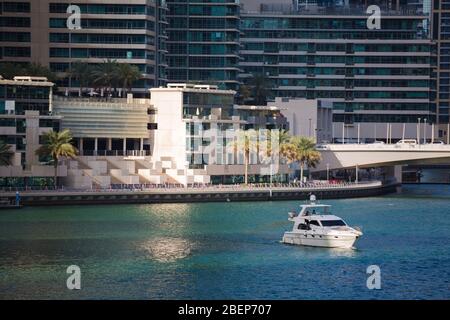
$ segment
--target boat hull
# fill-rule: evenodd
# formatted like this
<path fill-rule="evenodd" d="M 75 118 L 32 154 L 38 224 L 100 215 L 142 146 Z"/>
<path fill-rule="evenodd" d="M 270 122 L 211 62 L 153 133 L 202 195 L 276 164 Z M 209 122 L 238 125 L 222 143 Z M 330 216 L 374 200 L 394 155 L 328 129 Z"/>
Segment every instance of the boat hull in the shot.
<path fill-rule="evenodd" d="M 336 236 L 320 235 L 315 235 L 300 233 L 286 232 L 283 237 L 282 242 L 286 244 L 298 245 L 319 247 L 336 248 L 352 248 L 354 244 L 359 237 L 355 235 L 340 235 Z"/>

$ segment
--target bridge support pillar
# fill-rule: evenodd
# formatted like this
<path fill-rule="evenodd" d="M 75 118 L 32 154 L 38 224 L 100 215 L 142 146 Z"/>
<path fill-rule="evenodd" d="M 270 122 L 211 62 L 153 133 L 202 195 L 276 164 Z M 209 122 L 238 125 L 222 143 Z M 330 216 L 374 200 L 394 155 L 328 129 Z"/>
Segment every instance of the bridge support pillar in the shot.
<path fill-rule="evenodd" d="M 355 183 L 357 183 L 358 185 L 359 181 L 359 167 L 360 166 L 356 165 L 355 172 Z"/>
<path fill-rule="evenodd" d="M 395 180 L 396 183 L 402 183 L 402 166 L 400 165 L 397 165 L 388 167 L 385 168 L 386 177 L 387 181 L 396 179 Z"/>

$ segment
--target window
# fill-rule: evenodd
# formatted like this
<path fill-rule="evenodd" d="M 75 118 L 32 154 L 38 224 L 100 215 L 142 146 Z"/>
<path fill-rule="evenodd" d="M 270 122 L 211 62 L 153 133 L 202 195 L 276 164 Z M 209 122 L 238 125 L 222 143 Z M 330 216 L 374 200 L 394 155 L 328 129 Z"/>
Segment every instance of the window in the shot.
<path fill-rule="evenodd" d="M 31 55 L 31 48 L 29 47 L 4 47 L 4 50 L 3 55 L 6 57 L 30 57 Z"/>
<path fill-rule="evenodd" d="M 50 48 L 49 51 L 49 56 L 52 57 L 69 57 L 70 55 L 69 49 L 67 48 Z"/>
<path fill-rule="evenodd" d="M 345 222 L 341 220 L 322 220 L 321 222 L 324 227 L 342 226 L 346 226 Z"/>
<path fill-rule="evenodd" d="M 298 225 L 298 229 L 301 230 L 309 230 L 308 226 L 306 224 L 302 223 Z"/>
<path fill-rule="evenodd" d="M 25 28 L 29 28 L 31 24 L 31 19 L 27 17 L 0 17 L 0 26 L 2 27 L 6 27 L 13 28 L 11 27 Z"/>
<path fill-rule="evenodd" d="M 3 11 L 5 12 L 26 13 L 30 12 L 30 3 L 24 2 L 16 2 L 18 3 L 12 2 L 4 2 L 3 5 Z"/>
<path fill-rule="evenodd" d="M 4 32 L 0 33 L 0 41 L 11 42 L 30 42 L 31 38 L 31 34 L 28 32 Z"/>
<path fill-rule="evenodd" d="M 320 226 L 319 222 L 315 220 L 311 220 L 310 223 L 311 225 Z"/>

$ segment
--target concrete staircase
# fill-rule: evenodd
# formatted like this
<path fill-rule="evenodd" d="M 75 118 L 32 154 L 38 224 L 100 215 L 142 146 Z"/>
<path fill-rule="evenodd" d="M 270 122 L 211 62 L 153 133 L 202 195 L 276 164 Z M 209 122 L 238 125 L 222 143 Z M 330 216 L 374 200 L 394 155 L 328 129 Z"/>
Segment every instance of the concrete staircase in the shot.
<path fill-rule="evenodd" d="M 113 183 L 126 184 L 138 184 L 142 183 L 139 178 L 139 175 L 134 172 L 136 172 L 135 167 L 135 160 L 128 160 L 118 159 L 110 157 L 105 157 L 105 161 L 107 162 L 109 175 L 113 178 Z"/>
<path fill-rule="evenodd" d="M 99 187 L 104 188 L 110 186 L 110 177 L 102 173 L 101 165 L 91 163 L 89 164 L 80 159 L 76 160 L 70 160 L 68 166 L 68 170 L 67 177 L 63 179 L 65 179 L 65 184 L 72 187 L 85 189 L 92 188 L 97 188 Z"/>
<path fill-rule="evenodd" d="M 176 184 L 209 183 L 209 177 L 206 173 L 206 170 L 196 169 L 177 168 L 176 163 L 172 158 L 164 157 L 155 162 L 149 157 L 145 159 L 124 159 L 123 157 L 103 156 L 83 156 L 69 162 L 67 179 L 65 177 L 65 184 L 69 187 L 84 189 L 97 188 L 109 188 L 111 184 Z"/>

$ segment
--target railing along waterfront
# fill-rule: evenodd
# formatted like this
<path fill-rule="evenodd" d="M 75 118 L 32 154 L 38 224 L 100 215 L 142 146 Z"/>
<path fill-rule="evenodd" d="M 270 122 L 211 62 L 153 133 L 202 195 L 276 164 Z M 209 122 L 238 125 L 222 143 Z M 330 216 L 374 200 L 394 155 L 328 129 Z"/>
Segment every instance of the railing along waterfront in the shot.
<path fill-rule="evenodd" d="M 324 181 L 316 181 L 303 183 L 263 183 L 243 185 L 243 184 L 222 185 L 204 184 L 190 184 L 187 186 L 180 184 L 112 184 L 107 188 L 93 187 L 89 189 L 77 189 L 60 187 L 56 188 L 51 186 L 45 187 L 37 187 L 33 186 L 25 187 L 6 187 L 0 188 L 1 192 L 35 192 L 52 193 L 56 192 L 60 193 L 67 192 L 121 192 L 125 191 L 129 192 L 150 191 L 173 192 L 207 192 L 246 191 L 292 190 L 321 190 L 349 188 L 361 188 L 378 187 L 384 184 L 380 181 L 344 182 L 333 183 Z"/>

